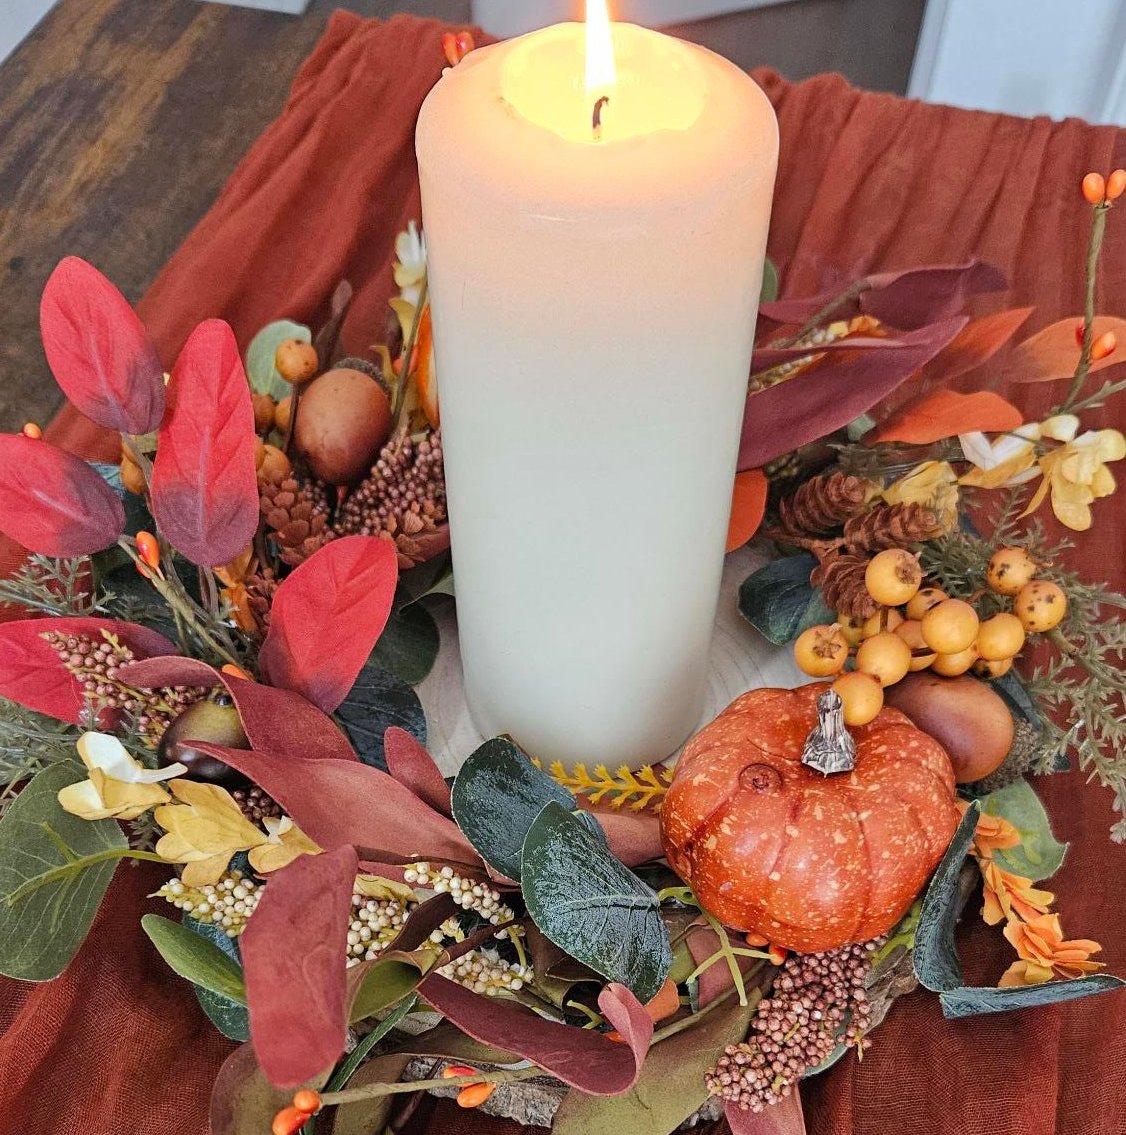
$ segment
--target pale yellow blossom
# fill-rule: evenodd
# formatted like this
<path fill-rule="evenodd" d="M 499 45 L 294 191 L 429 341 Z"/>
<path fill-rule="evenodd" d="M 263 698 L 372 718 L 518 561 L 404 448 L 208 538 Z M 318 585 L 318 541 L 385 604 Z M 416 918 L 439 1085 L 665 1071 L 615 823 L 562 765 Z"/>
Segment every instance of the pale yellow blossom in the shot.
<path fill-rule="evenodd" d="M 181 776 L 188 770 L 180 763 L 156 770 L 147 769 L 130 754 L 115 736 L 88 731 L 77 742 L 78 753 L 89 772 L 89 779 L 64 787 L 58 794 L 60 806 L 70 813 L 90 821 L 110 818 L 126 820 L 135 819 L 150 809 L 166 802 L 170 798 L 159 782 Z"/>
<path fill-rule="evenodd" d="M 268 840 L 249 851 L 249 862 L 258 874 L 268 874 L 281 869 L 303 855 L 319 855 L 323 850 L 301 831 L 287 815 L 280 818 L 267 818 L 263 821 L 268 833 Z"/>
<path fill-rule="evenodd" d="M 929 461 L 919 466 L 906 476 L 888 487 L 882 495 L 887 504 L 917 504 L 931 510 L 938 519 L 945 531 L 950 532 L 957 524 L 959 497 L 958 478 L 949 462 Z"/>
<path fill-rule="evenodd" d="M 1024 515 L 1034 512 L 1043 502 L 1050 490 L 1053 510 L 1058 520 L 1073 531 L 1087 531 L 1092 525 L 1092 516 L 1090 506 L 1095 500 L 1111 495 L 1116 489 L 1115 478 L 1106 465 L 1126 458 L 1126 439 L 1117 429 L 1106 429 L 1087 432 L 1073 440 L 1067 438 L 1065 444 L 1042 455 L 1038 461 L 1044 478 Z"/>

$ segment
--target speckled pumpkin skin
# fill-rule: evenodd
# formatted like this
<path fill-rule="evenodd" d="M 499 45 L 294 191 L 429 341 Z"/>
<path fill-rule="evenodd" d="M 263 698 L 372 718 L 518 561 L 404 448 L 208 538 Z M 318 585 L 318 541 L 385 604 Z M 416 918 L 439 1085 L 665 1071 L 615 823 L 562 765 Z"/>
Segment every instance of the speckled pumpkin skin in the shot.
<path fill-rule="evenodd" d="M 795 690 L 761 689 L 742 696 L 690 741 L 680 759 L 661 813 L 662 840 L 669 863 L 693 890 L 705 909 L 727 926 L 764 935 L 774 944 L 800 952 L 817 952 L 873 938 L 890 930 L 906 913 L 944 853 L 958 825 L 954 773 L 943 748 L 896 710 L 885 708 L 871 725 L 851 730 L 859 749 L 854 772 L 827 777 L 800 764 L 804 741 L 817 723 L 816 701 L 825 684 L 813 684 Z"/>

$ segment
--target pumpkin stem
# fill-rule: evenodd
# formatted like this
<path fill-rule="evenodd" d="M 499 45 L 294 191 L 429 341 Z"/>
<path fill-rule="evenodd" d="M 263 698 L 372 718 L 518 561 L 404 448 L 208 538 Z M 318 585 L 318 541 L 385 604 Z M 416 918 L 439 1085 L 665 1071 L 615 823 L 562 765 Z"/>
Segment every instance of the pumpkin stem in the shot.
<path fill-rule="evenodd" d="M 838 773 L 849 772 L 855 768 L 857 752 L 855 741 L 844 723 L 843 700 L 834 690 L 828 689 L 818 698 L 818 712 L 819 722 L 809 736 L 805 744 L 802 757 L 802 764 L 818 771 L 827 776 Z"/>

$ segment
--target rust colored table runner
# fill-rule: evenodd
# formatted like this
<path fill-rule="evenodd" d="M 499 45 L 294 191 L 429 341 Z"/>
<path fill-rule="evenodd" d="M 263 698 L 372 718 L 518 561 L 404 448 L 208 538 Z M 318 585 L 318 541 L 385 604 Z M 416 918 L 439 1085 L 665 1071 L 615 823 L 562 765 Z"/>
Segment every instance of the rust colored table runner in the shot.
<path fill-rule="evenodd" d="M 1087 211 L 1077 197 L 1081 174 L 1126 165 L 1126 130 L 956 111 L 853 90 L 840 76 L 823 76 L 794 86 L 764 71 L 757 76 L 780 114 L 782 154 L 770 248 L 791 297 L 822 291 L 866 272 L 983 257 L 1006 272 L 1012 289 L 988 300 L 990 306 L 1036 305 L 1028 331 L 1081 311 Z M 344 330 L 345 348 L 358 353 L 379 337 L 385 324 L 394 236 L 419 210 L 412 135 L 418 107 L 443 66 L 439 24 L 405 17 L 378 24 L 339 12 L 296 78 L 286 109 L 250 152 L 215 204 L 145 297 L 140 311 L 168 362 L 197 321 L 214 315 L 231 321 L 243 345 L 265 322 L 282 316 L 319 321 L 336 282 L 348 277 L 358 294 Z M 203 1018 L 187 985 L 171 975 L 138 927 L 160 875 L 138 867 L 121 870 L 88 942 L 62 978 L 46 986 L 0 983 L 0 1130 L 24 1135 L 204 1135 L 210 1085 L 230 1047 Z M 916 994 L 898 1002 L 861 1066 L 851 1058 L 803 1089 L 809 1135 L 1115 1135 L 1126 1131 L 1126 1000 L 1120 995 L 1002 1016 L 945 1023 L 935 998 Z M 1109 796 L 1074 772 L 1039 782 L 1061 839 L 1073 841 L 1065 867 L 1052 884 L 1068 927 L 1103 942 L 1110 971 L 1126 975 L 1126 849 L 1108 843 Z M 1102 504 L 1075 560 L 1086 573 L 1126 590 L 1122 549 L 1126 492 Z M 416 1114 L 411 1131 L 463 1135 L 515 1135 L 519 1128 L 427 1100 Z M 1126 225 L 1111 224 L 1099 310 L 1126 314 Z M 1007 965 L 1002 937 L 975 924 L 964 932 L 974 983 L 993 982 Z M 48 436 L 86 456 L 113 457 L 114 441 L 67 408 Z M 1055 389 L 1033 386 L 1007 392 L 1031 418 L 1048 408 Z"/>

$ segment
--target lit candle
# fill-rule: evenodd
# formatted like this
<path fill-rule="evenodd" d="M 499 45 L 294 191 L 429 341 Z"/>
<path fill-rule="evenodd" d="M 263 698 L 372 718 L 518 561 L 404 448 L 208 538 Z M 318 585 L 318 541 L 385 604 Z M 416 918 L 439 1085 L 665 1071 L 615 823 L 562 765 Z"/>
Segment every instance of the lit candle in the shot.
<path fill-rule="evenodd" d="M 565 24 L 474 52 L 439 81 L 422 109 L 417 133 L 462 656 L 469 709 L 483 736 L 508 733 L 539 758 L 639 764 L 667 757 L 696 728 L 701 713 L 764 258 L 778 147 L 777 122 L 767 98 L 748 76 L 717 55 L 650 30 L 609 22 L 603 0 L 590 0 L 587 25 Z"/>

